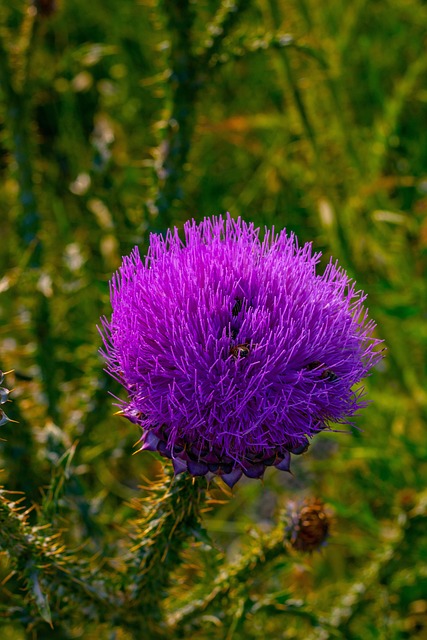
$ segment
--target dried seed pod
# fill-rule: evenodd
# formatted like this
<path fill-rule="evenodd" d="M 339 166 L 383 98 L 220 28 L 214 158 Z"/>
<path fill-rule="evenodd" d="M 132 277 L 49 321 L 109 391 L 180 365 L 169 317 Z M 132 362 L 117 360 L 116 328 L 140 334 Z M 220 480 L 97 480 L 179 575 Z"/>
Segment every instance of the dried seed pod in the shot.
<path fill-rule="evenodd" d="M 318 549 L 324 545 L 330 531 L 331 521 L 331 517 L 323 502 L 317 498 L 307 498 L 299 502 L 291 502 L 288 506 L 288 510 L 289 524 L 287 528 L 287 535 L 291 545 L 294 549 L 304 552 L 312 552 Z"/>

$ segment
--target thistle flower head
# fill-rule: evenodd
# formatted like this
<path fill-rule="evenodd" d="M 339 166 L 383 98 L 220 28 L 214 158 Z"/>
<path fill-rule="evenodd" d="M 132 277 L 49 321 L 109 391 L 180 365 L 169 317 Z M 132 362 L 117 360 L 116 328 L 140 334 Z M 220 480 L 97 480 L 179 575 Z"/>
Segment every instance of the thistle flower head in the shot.
<path fill-rule="evenodd" d="M 175 227 L 165 237 L 152 233 L 147 256 L 142 260 L 136 247 L 111 280 L 112 320 L 103 319 L 104 353 L 109 373 L 125 386 L 128 397 L 121 407 L 123 415 L 142 428 L 141 449 L 155 450 L 172 460 L 176 472 L 187 471 L 192 475 L 218 474 L 231 486 L 244 474 L 249 477 L 260 477 L 268 465 L 289 471 L 290 455 L 305 452 L 311 438 L 334 422 L 346 422 L 363 403 L 360 391 L 352 389 L 380 358 L 372 332 L 375 326 L 363 308 L 364 296 L 336 263 L 330 262 L 322 275 L 315 273 L 320 254 L 312 254 L 311 243 L 300 247 L 294 235 L 267 229 L 262 240 L 254 225 L 227 217 L 206 218 L 200 225 L 191 220 L 184 225 L 185 241 L 181 240 Z"/>

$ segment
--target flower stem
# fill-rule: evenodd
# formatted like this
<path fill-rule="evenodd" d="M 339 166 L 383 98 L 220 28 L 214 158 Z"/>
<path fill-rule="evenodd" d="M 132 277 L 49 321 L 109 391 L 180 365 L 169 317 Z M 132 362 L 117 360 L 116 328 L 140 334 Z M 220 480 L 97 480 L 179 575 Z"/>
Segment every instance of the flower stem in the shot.
<path fill-rule="evenodd" d="M 30 600 L 37 608 L 45 620 L 50 622 L 50 614 L 46 594 L 53 593 L 58 589 L 59 584 L 67 593 L 68 598 L 80 604 L 95 602 L 108 608 L 120 606 L 121 599 L 119 594 L 113 592 L 109 593 L 98 584 L 91 584 L 88 573 L 75 557 L 65 551 L 61 541 L 57 535 L 46 535 L 46 527 L 31 527 L 27 522 L 27 513 L 23 513 L 19 506 L 19 500 L 14 503 L 9 501 L 11 494 L 0 490 L 0 550 L 8 553 L 18 576 L 26 581 L 26 590 Z"/>
<path fill-rule="evenodd" d="M 202 599 L 194 597 L 190 603 L 173 614 L 169 620 L 169 625 L 174 628 L 177 632 L 190 622 L 192 628 L 197 627 L 197 617 L 205 613 L 210 608 L 225 598 L 230 600 L 234 591 L 259 575 L 260 571 L 264 571 L 266 566 L 278 557 L 287 554 L 287 548 L 284 541 L 283 530 L 281 526 L 278 531 L 261 541 L 257 547 L 253 548 L 234 564 L 224 569 L 218 577 L 210 594 Z"/>
<path fill-rule="evenodd" d="M 199 519 L 201 508 L 204 502 L 206 486 L 206 480 L 203 476 L 194 478 L 185 474 L 174 477 L 170 471 L 165 471 L 165 477 L 152 489 L 155 494 L 141 519 L 137 523 L 136 544 L 132 551 L 129 570 L 133 575 L 127 586 L 127 596 L 132 608 L 137 611 L 136 625 L 141 614 L 152 622 L 151 636 L 158 637 L 153 633 L 157 627 L 159 635 L 163 626 L 162 602 L 166 594 L 172 572 L 176 569 L 180 561 L 180 555 L 187 539 L 195 535 L 200 529 Z M 137 502 L 137 508 L 144 508 L 143 503 Z"/>
<path fill-rule="evenodd" d="M 16 176 L 19 187 L 19 195 L 20 209 L 16 225 L 17 234 L 23 253 L 30 250 L 29 266 L 31 270 L 32 287 L 41 274 L 43 267 L 43 246 L 40 238 L 41 224 L 41 217 L 34 184 L 34 171 L 32 159 L 35 155 L 36 145 L 33 134 L 31 122 L 33 114 L 32 101 L 33 93 L 31 80 L 30 67 L 36 42 L 37 28 L 36 14 L 29 3 L 23 14 L 18 41 L 19 45 L 13 53 L 9 52 L 0 36 L 0 57 L 2 61 L 0 68 L 0 84 L 4 94 L 7 107 L 7 120 L 11 135 L 12 150 L 16 165 Z M 41 370 L 44 388 L 47 398 L 49 415 L 55 422 L 59 421 L 54 342 L 52 338 L 50 305 L 46 296 L 40 292 L 34 297 L 33 320 L 34 330 L 37 341 L 37 361 Z"/>
<path fill-rule="evenodd" d="M 331 610 L 327 619 L 329 629 L 315 629 L 306 640 L 327 640 L 334 637 L 334 630 L 338 630 L 347 640 L 356 638 L 352 630 L 352 622 L 360 616 L 364 608 L 374 599 L 379 588 L 384 587 L 388 589 L 394 575 L 401 567 L 402 558 L 409 557 L 410 550 L 414 548 L 424 534 L 427 517 L 427 493 L 425 492 L 418 496 L 414 507 L 408 512 L 402 511 L 397 515 L 395 528 L 388 527 L 387 537 L 393 532 L 393 539 L 384 545 L 368 565 Z M 412 569 L 406 569 L 408 575 Z"/>
<path fill-rule="evenodd" d="M 184 167 L 187 160 L 194 123 L 195 103 L 198 90 L 196 74 L 197 70 L 195 58 L 191 48 L 192 36 L 192 30 L 194 19 L 194 5 L 188 0 L 163 0 L 164 8 L 171 37 L 171 45 L 169 79 L 171 94 L 170 114 L 164 129 L 163 139 L 158 149 L 158 157 L 155 165 L 158 182 L 157 195 L 154 204 L 154 209 L 157 215 L 156 225 L 161 232 L 168 227 L 172 218 L 171 213 L 176 204 L 182 201 L 182 183 L 184 175 Z"/>
<path fill-rule="evenodd" d="M 162 232 L 169 227 L 173 219 L 173 213 L 181 205 L 184 198 L 183 184 L 190 147 L 196 119 L 196 106 L 199 93 L 213 69 L 208 66 L 212 58 L 220 49 L 224 40 L 239 19 L 243 9 L 248 7 L 250 1 L 236 0 L 223 0 L 213 20 L 206 31 L 205 46 L 201 51 L 196 53 L 193 46 L 193 30 L 195 15 L 195 3 L 190 0 L 162 0 L 171 41 L 169 78 L 170 96 L 169 116 L 163 129 L 163 139 L 157 150 L 157 157 L 154 164 L 157 177 L 157 193 L 152 208 L 156 216 L 156 221 L 151 229 Z"/>
<path fill-rule="evenodd" d="M 21 209 L 17 224 L 17 230 L 24 249 L 32 246 L 32 253 L 29 267 L 37 268 L 41 267 L 41 244 L 39 239 L 40 223 L 40 214 L 34 193 L 33 172 L 31 160 L 32 155 L 32 148 L 30 132 L 31 122 L 31 88 L 29 88 L 29 67 L 35 32 L 34 12 L 27 6 L 23 14 L 17 45 L 13 53 L 9 55 L 2 38 L 0 38 L 0 55 L 2 62 L 0 72 L 0 84 L 6 100 L 8 120 L 12 137 L 13 151 L 17 169 L 17 179 L 19 186 L 19 198 Z"/>

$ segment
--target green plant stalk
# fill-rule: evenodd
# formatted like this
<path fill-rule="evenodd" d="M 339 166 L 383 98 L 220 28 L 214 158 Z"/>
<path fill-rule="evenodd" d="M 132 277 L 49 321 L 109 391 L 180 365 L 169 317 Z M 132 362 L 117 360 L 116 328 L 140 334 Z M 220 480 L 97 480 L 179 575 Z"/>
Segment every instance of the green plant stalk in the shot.
<path fill-rule="evenodd" d="M 162 0 L 171 39 L 170 66 L 169 72 L 170 102 L 169 116 L 163 129 L 163 139 L 157 150 L 157 157 L 154 164 L 157 176 L 157 193 L 154 203 L 156 217 L 152 229 L 164 232 L 170 225 L 173 219 L 174 212 L 178 212 L 184 198 L 183 185 L 188 157 L 196 118 L 196 105 L 199 92 L 209 76 L 209 62 L 221 47 L 224 40 L 239 18 L 243 9 L 250 4 L 241 0 L 224 0 L 221 5 L 212 23 L 208 27 L 208 36 L 204 49 L 196 54 L 193 48 L 194 3 L 189 0 Z"/>
<path fill-rule="evenodd" d="M 91 583 L 85 570 L 74 555 L 66 552 L 58 536 L 46 535 L 46 527 L 32 527 L 27 524 L 27 514 L 22 512 L 16 504 L 9 501 L 7 492 L 0 491 L 0 550 L 8 554 L 19 578 L 25 582 L 27 595 L 45 621 L 51 622 L 48 599 L 45 594 L 54 593 L 59 583 L 66 591 L 67 597 L 81 606 L 86 603 L 96 602 L 107 610 L 112 607 L 117 608 L 122 602 L 121 594 L 115 590 L 106 591 L 98 574 L 96 584 Z"/>
<path fill-rule="evenodd" d="M 127 583 L 125 587 L 127 599 L 131 608 L 135 610 L 138 616 L 142 615 L 153 623 L 152 634 L 157 627 L 159 634 L 162 627 L 163 614 L 162 605 L 171 577 L 171 573 L 176 569 L 180 561 L 180 554 L 188 538 L 198 534 L 200 530 L 199 520 L 205 497 L 206 480 L 203 476 L 194 478 L 185 473 L 175 477 L 170 470 L 166 470 L 160 482 L 151 489 L 155 495 L 148 501 L 134 503 L 137 508 L 143 509 L 143 516 L 136 524 L 136 532 L 133 537 L 136 543 L 133 548 L 126 577 Z"/>
<path fill-rule="evenodd" d="M 345 112 L 339 91 L 339 87 L 336 81 L 328 71 L 327 64 L 324 68 L 326 73 L 325 76 L 325 81 L 331 97 L 335 114 L 347 152 L 358 171 L 361 175 L 364 166 L 351 136 L 352 128 L 345 120 Z M 306 0 L 300 0 L 298 7 L 308 29 L 313 29 L 313 22 L 311 18 L 311 9 L 307 5 Z M 358 10 L 354 11 L 354 3 L 352 3 L 352 15 L 356 16 Z M 363 5 L 366 0 L 362 0 Z"/>
<path fill-rule="evenodd" d="M 197 617 L 202 615 L 223 599 L 230 599 L 235 589 L 258 576 L 270 562 L 283 555 L 287 555 L 287 549 L 284 538 L 283 528 L 281 527 L 276 532 L 260 542 L 257 548 L 252 549 L 234 564 L 226 568 L 221 572 L 213 586 L 211 593 L 203 598 L 194 597 L 190 603 L 171 615 L 168 622 L 170 626 L 178 631 L 188 624 L 193 627 L 197 626 Z"/>
<path fill-rule="evenodd" d="M 292 92 L 295 104 L 308 139 L 309 139 L 313 152 L 318 164 L 319 164 L 319 151 L 315 132 L 301 95 L 301 93 L 294 75 L 287 51 L 285 47 L 278 50 L 288 82 Z M 275 30 L 278 30 L 280 26 L 280 15 L 276 0 L 268 0 L 268 2 Z"/>
<path fill-rule="evenodd" d="M 30 250 L 29 268 L 33 271 L 32 278 L 37 279 L 43 266 L 43 249 L 40 237 L 41 217 L 34 189 L 33 170 L 31 159 L 34 153 L 31 129 L 32 106 L 31 101 L 31 85 L 29 76 L 30 62 L 36 34 L 36 23 L 33 12 L 27 10 L 22 18 L 20 39 L 21 45 L 14 57 L 9 55 L 0 39 L 0 56 L 2 60 L 0 81 L 7 107 L 8 124 L 11 134 L 14 158 L 16 162 L 19 191 L 20 211 L 17 221 L 17 236 L 24 252 Z M 56 423 L 59 418 L 57 403 L 58 395 L 54 361 L 54 345 L 51 334 L 51 317 L 49 301 L 41 292 L 37 297 L 33 311 L 35 333 L 37 340 L 37 361 L 41 370 L 43 383 L 48 403 L 48 413 Z"/>
<path fill-rule="evenodd" d="M 21 211 L 17 224 L 18 234 L 24 250 L 33 245 L 33 251 L 29 263 L 29 268 L 41 268 L 42 250 L 39 236 L 40 226 L 40 216 L 33 188 L 31 157 L 31 151 L 28 132 L 30 119 L 29 108 L 24 96 L 18 94 L 10 87 L 8 98 L 9 105 L 8 114 L 13 142 L 19 188 Z"/>
<path fill-rule="evenodd" d="M 350 626 L 352 622 L 375 595 L 371 591 L 379 585 L 386 588 L 395 572 L 402 568 L 402 561 L 417 542 L 424 534 L 427 517 L 427 491 L 420 495 L 414 508 L 408 513 L 401 511 L 396 518 L 396 529 L 393 540 L 377 553 L 374 559 L 361 573 L 359 579 L 352 584 L 347 592 L 341 599 L 337 606 L 332 609 L 327 619 L 328 626 L 339 630 L 346 639 L 350 640 L 354 637 L 350 630 Z M 327 640 L 334 637 L 334 633 L 325 629 L 319 629 L 309 636 L 308 640 Z"/>
<path fill-rule="evenodd" d="M 316 60 L 321 67 L 325 69 L 326 65 L 324 58 L 320 53 L 311 47 L 299 44 L 290 34 L 274 33 L 251 40 L 244 36 L 236 39 L 228 45 L 226 53 L 222 53 L 211 57 L 209 63 L 213 69 L 217 69 L 221 66 L 230 62 L 238 60 L 249 55 L 263 53 L 268 49 L 276 49 L 291 48 L 306 56 Z"/>
<path fill-rule="evenodd" d="M 182 184 L 194 126 L 195 106 L 198 90 L 196 59 L 191 48 L 194 17 L 194 8 L 189 0 L 163 0 L 171 41 L 169 80 L 171 95 L 170 113 L 163 132 L 163 139 L 158 149 L 158 157 L 155 165 L 158 183 L 158 188 L 154 206 L 157 216 L 153 226 L 156 230 L 163 231 L 169 227 L 172 219 L 172 212 L 183 199 Z"/>
<path fill-rule="evenodd" d="M 374 124 L 372 137 L 376 142 L 376 149 L 380 149 L 368 157 L 370 161 L 368 167 L 369 172 L 371 179 L 375 179 L 383 171 L 386 154 L 389 148 L 389 142 L 392 135 L 395 131 L 403 110 L 421 77 L 425 75 L 427 68 L 427 56 L 425 53 L 417 58 L 408 68 L 402 78 L 397 81 L 395 86 L 393 95 L 387 100 L 384 110 L 379 119 Z"/>
<path fill-rule="evenodd" d="M 3 91 L 7 107 L 6 111 L 12 137 L 13 151 L 17 167 L 17 178 L 19 186 L 19 198 L 21 206 L 21 210 L 17 225 L 18 233 L 24 248 L 33 247 L 29 266 L 38 269 L 41 265 L 41 245 L 39 237 L 40 225 L 40 216 L 33 188 L 33 174 L 31 162 L 32 148 L 30 140 L 31 105 L 29 98 L 28 79 L 31 51 L 35 33 L 35 26 L 34 15 L 27 7 L 24 11 L 18 40 L 19 44 L 15 48 L 14 55 L 9 55 L 6 47 L 0 37 L 0 56 L 2 60 L 0 67 L 0 84 Z"/>
<path fill-rule="evenodd" d="M 279 603 L 274 595 L 252 600 L 252 605 L 249 612 L 255 616 L 259 611 L 264 611 L 275 615 L 284 613 L 295 616 L 310 622 L 312 626 L 321 629 L 326 629 L 332 638 L 338 638 L 344 640 L 346 639 L 339 630 L 335 628 L 321 616 L 310 610 L 302 606 L 302 602 L 289 599 L 287 602 Z"/>
<path fill-rule="evenodd" d="M 242 11 L 248 8 L 251 4 L 251 0 L 222 0 L 214 18 L 207 28 L 208 35 L 204 49 L 199 57 L 199 66 L 202 71 L 210 66 L 212 60 L 221 49 L 223 42 L 240 18 Z"/>
<path fill-rule="evenodd" d="M 314 125 L 306 107 L 288 55 L 287 47 L 281 47 L 279 53 L 285 77 L 291 89 L 295 105 L 301 121 L 304 131 L 312 150 L 319 179 L 319 183 L 326 192 L 327 198 L 332 202 L 335 211 L 340 211 L 342 207 L 338 197 L 327 187 L 328 181 L 322 160 L 322 150 L 319 146 Z M 352 244 L 344 224 L 339 220 L 333 231 L 335 241 L 339 246 L 339 250 L 347 259 L 347 264 L 353 253 Z M 280 28 L 281 20 L 280 8 L 277 0 L 266 0 L 271 16 L 273 26 L 276 30 Z M 344 125 L 337 101 L 338 96 L 334 89 L 333 82 L 329 81 L 330 75 L 326 74 L 327 82 L 335 107 L 338 111 L 338 118 L 343 128 Z M 328 65 L 320 51 L 317 56 L 323 67 L 327 71 Z M 345 139 L 348 153 L 352 153 L 351 142 L 346 134 Z M 358 164 L 357 158 L 352 159 Z"/>
<path fill-rule="evenodd" d="M 72 462 L 76 448 L 76 443 L 71 448 L 67 450 L 62 454 L 57 463 L 52 469 L 50 483 L 43 498 L 40 510 L 40 515 L 38 520 L 39 524 L 45 524 L 52 523 L 60 510 L 60 502 L 66 490 L 66 485 L 72 475 Z"/>

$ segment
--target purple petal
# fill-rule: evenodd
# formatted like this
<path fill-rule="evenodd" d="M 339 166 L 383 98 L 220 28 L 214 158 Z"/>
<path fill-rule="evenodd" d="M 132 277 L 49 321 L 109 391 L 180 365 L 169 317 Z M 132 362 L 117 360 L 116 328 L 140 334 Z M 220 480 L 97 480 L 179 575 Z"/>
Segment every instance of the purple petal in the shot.
<path fill-rule="evenodd" d="M 172 462 L 174 470 L 174 474 L 177 475 L 187 470 L 187 463 L 183 460 L 179 458 L 172 458 Z"/>
<path fill-rule="evenodd" d="M 277 469 L 284 471 L 290 471 L 291 456 L 289 452 L 285 452 L 285 455 L 282 460 L 275 465 Z"/>
<path fill-rule="evenodd" d="M 231 472 L 220 476 L 223 481 L 231 488 L 235 485 L 242 475 L 242 470 L 240 469 L 236 469 Z"/>
<path fill-rule="evenodd" d="M 160 440 L 157 447 L 158 452 L 163 456 L 168 458 L 171 459 L 172 455 L 171 448 L 166 445 L 165 441 L 161 440 Z"/>
<path fill-rule="evenodd" d="M 157 451 L 158 443 L 159 443 L 159 439 L 153 432 L 149 431 L 144 434 L 143 439 L 144 437 L 144 442 L 140 449 L 140 451 L 146 450 L 151 451 Z"/>
<path fill-rule="evenodd" d="M 252 478 L 259 478 L 264 474 L 265 470 L 265 465 L 261 463 L 257 463 L 259 464 L 254 464 L 245 468 L 243 468 L 243 472 L 247 477 Z"/>
<path fill-rule="evenodd" d="M 290 450 L 291 453 L 295 455 L 300 455 L 304 453 L 308 450 L 310 444 L 306 438 L 302 443 L 291 449 Z"/>
<path fill-rule="evenodd" d="M 208 465 L 202 462 L 197 462 L 189 460 L 187 463 L 187 466 L 189 473 L 195 476 L 200 476 L 205 475 L 208 471 Z"/>

